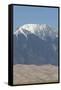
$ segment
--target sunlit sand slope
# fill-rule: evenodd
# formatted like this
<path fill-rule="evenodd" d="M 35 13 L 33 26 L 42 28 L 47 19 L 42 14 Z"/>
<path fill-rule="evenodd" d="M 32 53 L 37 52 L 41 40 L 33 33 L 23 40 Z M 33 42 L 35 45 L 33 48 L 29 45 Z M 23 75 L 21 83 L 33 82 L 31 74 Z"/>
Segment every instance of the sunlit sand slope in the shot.
<path fill-rule="evenodd" d="M 26 65 L 22 64 L 24 65 L 20 64 L 15 64 L 17 65 L 13 65 L 13 83 L 14 85 L 19 84 L 26 84 L 39 83 L 43 83 L 54 82 L 58 82 L 58 67 L 53 65 L 48 64 L 46 65 Z"/>

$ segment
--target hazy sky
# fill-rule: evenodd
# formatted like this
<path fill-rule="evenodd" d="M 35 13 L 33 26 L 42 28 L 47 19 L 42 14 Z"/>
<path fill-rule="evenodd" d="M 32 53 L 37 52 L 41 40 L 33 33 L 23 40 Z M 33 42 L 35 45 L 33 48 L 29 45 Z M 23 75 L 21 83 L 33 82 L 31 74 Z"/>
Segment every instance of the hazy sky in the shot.
<path fill-rule="evenodd" d="M 58 26 L 58 8 L 54 8 L 42 7 L 36 7 L 22 6 L 14 6 L 13 11 L 14 9 L 13 18 L 14 20 L 13 21 L 14 25 L 13 23 L 14 28 L 13 26 L 15 32 L 16 28 L 17 28 L 22 25 L 27 24 L 33 23 L 33 24 L 37 23 L 35 24 L 47 24 L 53 26 L 55 28 L 59 27 Z"/>

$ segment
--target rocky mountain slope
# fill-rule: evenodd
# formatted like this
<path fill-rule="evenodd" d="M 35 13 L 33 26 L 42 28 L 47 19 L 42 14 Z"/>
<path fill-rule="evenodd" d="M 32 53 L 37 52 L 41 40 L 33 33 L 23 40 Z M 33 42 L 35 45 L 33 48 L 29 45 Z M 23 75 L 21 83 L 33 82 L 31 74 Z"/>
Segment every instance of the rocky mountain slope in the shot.
<path fill-rule="evenodd" d="M 13 57 L 14 61 L 13 60 L 14 64 L 37 64 L 35 65 L 44 64 L 49 64 L 58 65 L 58 35 L 57 31 L 52 28 L 51 26 L 44 24 L 26 24 L 22 26 L 21 26 L 14 32 L 13 37 L 14 41 L 13 39 L 13 48 L 14 46 L 13 51 L 13 55 L 14 53 Z"/>

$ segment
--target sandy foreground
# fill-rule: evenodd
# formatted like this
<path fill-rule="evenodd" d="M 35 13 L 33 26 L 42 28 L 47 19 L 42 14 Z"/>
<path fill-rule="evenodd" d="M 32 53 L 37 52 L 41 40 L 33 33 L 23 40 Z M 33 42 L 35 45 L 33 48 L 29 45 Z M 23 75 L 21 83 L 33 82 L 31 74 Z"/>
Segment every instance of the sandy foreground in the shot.
<path fill-rule="evenodd" d="M 53 65 L 48 64 L 46 65 L 29 65 L 19 64 L 15 64 L 17 65 L 13 65 L 13 83 L 14 85 L 21 84 L 26 84 L 39 83 L 43 83 L 54 82 L 58 82 L 58 67 Z"/>

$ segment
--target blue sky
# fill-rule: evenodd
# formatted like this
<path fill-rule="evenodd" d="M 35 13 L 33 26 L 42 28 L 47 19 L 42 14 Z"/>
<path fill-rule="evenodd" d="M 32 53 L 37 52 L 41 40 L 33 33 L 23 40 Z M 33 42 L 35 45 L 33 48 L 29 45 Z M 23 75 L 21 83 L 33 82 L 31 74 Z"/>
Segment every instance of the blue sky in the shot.
<path fill-rule="evenodd" d="M 17 28 L 22 25 L 27 24 L 33 23 L 34 24 L 46 24 L 50 25 L 55 28 L 58 28 L 58 8 L 54 8 L 40 7 L 35 7 L 21 6 L 14 6 L 13 9 L 14 10 L 13 17 L 14 20 L 13 21 L 14 25 L 13 23 L 14 32 L 16 29 Z"/>

